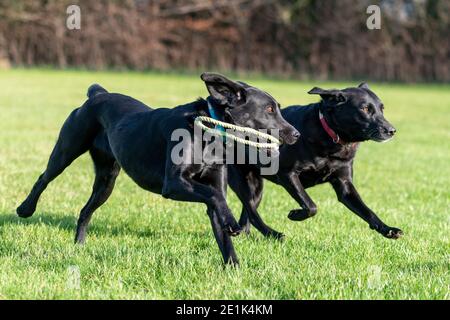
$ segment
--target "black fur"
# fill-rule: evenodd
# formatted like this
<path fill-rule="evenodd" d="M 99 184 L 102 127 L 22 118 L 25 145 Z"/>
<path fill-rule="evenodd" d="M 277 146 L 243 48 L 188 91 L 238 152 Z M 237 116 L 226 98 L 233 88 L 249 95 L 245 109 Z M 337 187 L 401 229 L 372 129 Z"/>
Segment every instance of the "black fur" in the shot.
<path fill-rule="evenodd" d="M 88 91 L 88 99 L 83 106 L 73 111 L 64 124 L 45 171 L 38 179 L 26 200 L 16 209 L 19 217 L 30 217 L 35 211 L 38 199 L 49 183 L 77 158 L 88 150 L 94 162 L 96 176 L 91 197 L 81 211 L 77 227 L 75 241 L 82 244 L 85 240 L 87 227 L 94 211 L 106 201 L 112 192 L 116 178 L 122 168 L 142 188 L 174 200 L 205 203 L 217 242 L 226 263 L 239 263 L 229 235 L 236 235 L 242 230 L 235 220 L 226 202 L 226 192 L 227 181 L 226 166 L 219 164 L 189 164 L 175 165 L 170 158 L 172 147 L 179 142 L 170 140 L 173 130 L 181 128 L 193 131 L 193 119 L 199 115 L 208 115 L 207 101 L 200 100 L 170 109 L 162 108 L 153 110 L 144 104 L 128 96 L 108 92 L 99 85 L 92 85 Z M 279 129 L 281 138 L 288 143 L 294 143 L 300 134 L 282 118 L 278 103 L 268 94 L 258 89 L 242 83 L 232 81 L 219 74 L 204 73 L 201 77 L 210 93 L 210 99 L 219 111 L 222 120 L 256 129 Z M 275 112 L 267 112 L 267 106 L 273 106 Z M 193 138 L 189 145 L 189 150 L 193 150 Z"/>
<path fill-rule="evenodd" d="M 292 106 L 282 110 L 283 117 L 303 134 L 295 145 L 283 146 L 280 150 L 280 170 L 276 175 L 263 177 L 282 186 L 297 201 L 301 208 L 289 212 L 289 219 L 297 221 L 301 221 L 313 216 L 317 213 L 317 206 L 304 190 L 310 187 L 327 182 L 333 186 L 339 200 L 352 211 L 368 223 L 370 227 L 388 238 L 396 239 L 402 235 L 402 230 L 388 226 L 369 208 L 364 204 L 352 182 L 353 172 L 353 162 L 359 143 L 367 140 L 384 141 L 393 137 L 395 129 L 383 116 L 383 104 L 364 82 L 357 88 L 350 88 L 342 90 L 326 90 L 315 88 L 311 90 L 309 94 L 319 94 L 322 98 L 322 102 L 305 106 Z M 250 228 L 250 223 L 266 236 L 280 238 L 284 235 L 272 229 L 264 223 L 257 211 L 262 195 L 264 178 L 260 176 L 258 168 L 250 165 L 229 166 L 229 184 L 243 203 L 243 208 L 239 224 L 248 232 Z M 319 109 L 323 114 L 328 124 L 346 143 L 340 144 L 334 142 L 323 128 L 319 119 Z"/>

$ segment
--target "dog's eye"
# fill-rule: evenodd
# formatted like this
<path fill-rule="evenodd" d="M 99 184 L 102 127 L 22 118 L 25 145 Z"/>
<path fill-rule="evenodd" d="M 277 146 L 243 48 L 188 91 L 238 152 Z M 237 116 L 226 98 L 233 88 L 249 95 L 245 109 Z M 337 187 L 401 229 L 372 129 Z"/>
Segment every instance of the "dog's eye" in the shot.
<path fill-rule="evenodd" d="M 266 109 L 267 112 L 270 113 L 274 113 L 275 112 L 275 108 L 272 106 L 267 106 Z"/>
<path fill-rule="evenodd" d="M 370 107 L 368 105 L 364 105 L 362 108 L 362 109 L 364 113 L 369 114 L 370 112 Z"/>

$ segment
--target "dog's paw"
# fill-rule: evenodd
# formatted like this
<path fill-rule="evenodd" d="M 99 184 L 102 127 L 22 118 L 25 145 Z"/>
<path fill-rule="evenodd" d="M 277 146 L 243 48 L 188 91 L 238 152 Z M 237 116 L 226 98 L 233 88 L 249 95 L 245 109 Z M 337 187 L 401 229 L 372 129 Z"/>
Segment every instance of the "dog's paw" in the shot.
<path fill-rule="evenodd" d="M 34 206 L 30 206 L 25 202 L 21 204 L 16 210 L 17 215 L 22 218 L 26 218 L 31 217 L 34 213 L 36 209 L 36 207 Z"/>
<path fill-rule="evenodd" d="M 230 257 L 224 264 L 224 268 L 227 269 L 238 269 L 240 266 L 239 262 L 237 258 L 232 258 Z"/>
<path fill-rule="evenodd" d="M 242 231 L 242 229 L 239 224 L 235 223 L 233 224 L 226 224 L 224 228 L 225 233 L 226 232 L 230 235 L 234 237 L 239 235 Z"/>
<path fill-rule="evenodd" d="M 284 241 L 285 239 L 285 235 L 282 233 L 275 231 L 271 231 L 273 232 L 268 233 L 266 236 L 273 239 L 280 241 Z"/>
<path fill-rule="evenodd" d="M 389 227 L 385 227 L 381 232 L 384 237 L 395 240 L 400 238 L 404 234 L 403 231 L 397 228 Z"/>
<path fill-rule="evenodd" d="M 291 210 L 288 215 L 288 218 L 293 221 L 302 221 L 307 219 L 311 217 L 311 216 L 307 210 L 303 209 L 298 209 L 296 210 Z"/>

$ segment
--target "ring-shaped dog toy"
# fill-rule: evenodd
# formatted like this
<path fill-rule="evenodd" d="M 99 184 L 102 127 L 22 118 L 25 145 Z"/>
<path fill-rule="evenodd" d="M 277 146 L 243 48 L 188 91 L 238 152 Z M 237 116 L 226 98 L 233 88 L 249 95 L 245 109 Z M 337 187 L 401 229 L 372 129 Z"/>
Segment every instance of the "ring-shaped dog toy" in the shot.
<path fill-rule="evenodd" d="M 263 149 L 277 149 L 281 144 L 280 140 L 267 133 L 263 133 L 251 128 L 238 126 L 225 122 L 220 121 L 209 117 L 204 116 L 200 116 L 195 119 L 194 124 L 201 128 L 206 132 L 222 136 L 226 138 L 242 144 L 248 145 L 256 148 Z M 269 143 L 262 143 L 245 139 L 234 135 L 223 130 L 223 128 L 227 128 L 233 130 L 251 135 L 270 141 Z M 221 129 L 207 127 L 203 122 L 209 123 L 222 127 Z"/>

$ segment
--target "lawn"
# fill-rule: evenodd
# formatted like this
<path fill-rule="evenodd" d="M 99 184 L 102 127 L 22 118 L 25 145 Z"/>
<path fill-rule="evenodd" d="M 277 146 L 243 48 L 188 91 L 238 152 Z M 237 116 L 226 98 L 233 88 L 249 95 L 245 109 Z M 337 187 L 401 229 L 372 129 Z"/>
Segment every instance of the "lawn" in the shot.
<path fill-rule="evenodd" d="M 288 212 L 298 206 L 281 187 L 267 183 L 260 211 L 269 225 L 286 234 L 285 242 L 265 239 L 255 231 L 249 236 L 242 235 L 233 240 L 242 264 L 239 269 L 224 268 L 203 205 L 175 202 L 141 190 L 122 171 L 110 200 L 94 214 L 85 247 L 73 245 L 73 238 L 78 213 L 90 195 L 94 175 L 89 155 L 82 156 L 51 184 L 43 195 L 34 216 L 24 221 L 15 215 L 15 208 L 25 198 L 39 174 L 43 171 L 60 128 L 70 111 L 84 102 L 88 85 L 98 82 L 111 91 L 125 93 L 153 106 L 173 106 L 191 101 L 208 93 L 198 76 L 172 74 L 34 70 L 19 70 L 0 71 L 0 299 L 36 298 L 41 299 L 65 298 L 140 299 L 450 299 L 450 231 L 449 225 L 450 189 L 450 85 L 422 85 L 372 84 L 372 88 L 382 99 L 386 107 L 386 117 L 399 129 L 395 139 L 387 144 L 365 143 L 359 149 L 355 166 L 355 182 L 364 200 L 388 225 L 401 228 L 406 235 L 397 242 L 383 238 L 338 202 L 330 186 L 324 185 L 308 190 L 320 210 L 314 219 L 296 223 L 287 219 Z M 305 93 L 314 86 L 341 87 L 359 83 L 319 83 L 251 78 L 245 80 L 270 92 L 282 105 L 305 104 L 318 99 Z M 230 191 L 228 199 L 235 216 L 240 215 L 240 204 Z"/>

